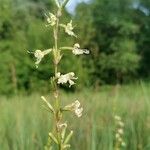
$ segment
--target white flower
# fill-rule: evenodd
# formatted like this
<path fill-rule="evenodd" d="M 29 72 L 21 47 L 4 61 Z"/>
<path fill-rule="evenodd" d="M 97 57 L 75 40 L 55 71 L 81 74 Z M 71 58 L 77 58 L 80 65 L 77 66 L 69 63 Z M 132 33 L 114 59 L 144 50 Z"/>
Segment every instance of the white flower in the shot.
<path fill-rule="evenodd" d="M 114 120 L 121 121 L 121 117 L 116 115 L 114 118 L 116 119 Z"/>
<path fill-rule="evenodd" d="M 124 123 L 121 121 L 119 121 L 118 124 L 120 127 L 124 127 Z"/>
<path fill-rule="evenodd" d="M 56 78 L 59 78 L 61 74 L 59 71 L 56 75 Z"/>
<path fill-rule="evenodd" d="M 121 134 L 125 133 L 124 132 L 123 129 L 118 129 L 118 133 Z"/>
<path fill-rule="evenodd" d="M 121 137 L 117 139 L 119 140 L 117 141 L 122 142 L 123 141 Z"/>
<path fill-rule="evenodd" d="M 70 87 L 75 84 L 73 80 L 76 80 L 77 78 L 73 76 L 75 76 L 74 72 L 66 73 L 68 74 L 61 75 L 59 71 L 56 75 L 56 78 L 58 78 L 58 82 L 56 83 L 61 84 L 63 84 L 68 82 L 69 83 L 69 87 Z"/>
<path fill-rule="evenodd" d="M 47 15 L 45 14 L 47 18 L 48 25 L 54 26 L 56 24 L 57 18 L 55 15 L 49 12 L 49 14 Z"/>
<path fill-rule="evenodd" d="M 65 28 L 65 31 L 68 35 L 77 37 L 73 31 L 74 27 L 72 25 L 72 20 L 68 23 L 66 24 L 68 25 L 60 24 L 61 27 Z"/>
<path fill-rule="evenodd" d="M 38 68 L 38 65 L 41 61 L 43 57 L 52 51 L 52 49 L 48 49 L 43 51 L 39 50 L 36 50 L 34 53 L 34 55 L 36 58 L 37 59 L 35 63 L 37 68 Z"/>
<path fill-rule="evenodd" d="M 81 117 L 82 115 L 83 108 L 81 106 L 80 108 L 80 103 L 77 99 L 75 102 L 69 105 L 65 106 L 65 110 L 69 110 L 74 112 L 75 113 L 77 117 Z"/>
<path fill-rule="evenodd" d="M 76 38 L 76 36 L 72 30 L 74 29 L 72 25 L 72 20 L 66 25 L 65 30 L 65 32 L 69 34 L 67 35 L 75 36 Z"/>
<path fill-rule="evenodd" d="M 125 144 L 127 143 L 123 142 L 120 144 L 124 147 L 127 145 Z"/>
<path fill-rule="evenodd" d="M 83 108 L 81 107 L 82 108 L 75 109 L 75 114 L 78 116 L 76 117 L 81 117 L 82 115 Z"/>
<path fill-rule="evenodd" d="M 120 134 L 116 133 L 116 139 L 120 138 Z"/>
<path fill-rule="evenodd" d="M 73 54 L 78 55 L 85 54 L 89 54 L 89 50 L 85 49 L 80 49 L 80 45 L 77 43 L 75 44 L 74 45 L 72 52 Z"/>

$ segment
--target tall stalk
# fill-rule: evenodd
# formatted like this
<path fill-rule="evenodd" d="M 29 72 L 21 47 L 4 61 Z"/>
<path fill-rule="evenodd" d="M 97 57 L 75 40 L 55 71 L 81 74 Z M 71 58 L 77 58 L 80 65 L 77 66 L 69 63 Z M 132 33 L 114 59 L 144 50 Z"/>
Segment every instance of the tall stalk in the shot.
<path fill-rule="evenodd" d="M 74 112 L 77 117 L 81 117 L 83 109 L 84 108 L 80 107 L 80 103 L 77 99 L 76 101 L 70 104 L 65 106 L 61 105 L 61 102 L 59 96 L 59 86 L 57 85 L 64 84 L 69 84 L 69 87 L 73 86 L 76 83 L 73 81 L 79 79 L 76 77 L 74 72 L 70 72 L 65 74 L 61 74 L 58 70 L 58 65 L 62 58 L 62 54 L 66 51 L 63 50 L 67 50 L 73 53 L 74 55 L 89 54 L 89 51 L 86 49 L 80 49 L 80 45 L 77 43 L 75 44 L 71 47 L 66 46 L 64 47 L 59 47 L 58 42 L 58 37 L 60 28 L 64 30 L 68 35 L 76 38 L 77 37 L 75 33 L 73 31 L 74 27 L 72 25 L 72 19 L 69 23 L 65 24 L 61 24 L 60 22 L 60 18 L 62 15 L 62 11 L 68 2 L 70 0 L 65 0 L 61 3 L 57 0 L 55 0 L 56 5 L 58 9 L 55 15 L 52 13 L 44 14 L 46 15 L 47 23 L 46 27 L 50 27 L 49 26 L 53 28 L 54 44 L 53 48 L 48 49 L 44 50 L 37 50 L 33 53 L 37 60 L 35 62 L 37 69 L 39 64 L 46 54 L 52 53 L 53 55 L 54 71 L 54 75 L 51 79 L 52 86 L 54 89 L 54 106 L 51 105 L 44 96 L 40 96 L 45 104 L 46 109 L 52 113 L 54 120 L 54 131 L 50 132 L 49 131 L 49 136 L 47 144 L 45 147 L 45 150 L 49 150 L 56 149 L 56 145 L 58 150 L 64 150 L 69 148 L 70 146 L 69 141 L 73 134 L 73 133 L 72 129 L 68 134 L 66 134 L 67 124 L 63 119 L 64 112 Z"/>

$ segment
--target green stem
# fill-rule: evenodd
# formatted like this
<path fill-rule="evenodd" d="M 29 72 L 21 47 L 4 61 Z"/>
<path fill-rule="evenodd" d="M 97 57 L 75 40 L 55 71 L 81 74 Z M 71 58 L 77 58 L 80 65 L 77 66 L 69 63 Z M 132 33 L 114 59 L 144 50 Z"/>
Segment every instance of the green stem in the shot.
<path fill-rule="evenodd" d="M 55 59 L 54 57 L 54 64 L 55 72 L 55 76 L 56 76 L 58 69 L 57 57 L 58 49 L 58 29 L 59 19 L 57 19 L 56 27 L 54 27 L 54 41 L 55 45 L 54 54 Z"/>
<path fill-rule="evenodd" d="M 56 82 L 55 86 L 56 84 L 55 91 L 55 95 L 56 93 L 55 98 L 55 104 L 56 108 L 54 109 L 56 109 L 55 120 L 56 118 L 55 123 L 56 121 L 55 127 L 57 135 L 57 139 L 59 143 L 58 142 L 58 146 L 59 150 L 62 150 L 62 145 L 61 140 L 60 136 L 61 138 L 61 134 L 57 126 L 58 122 L 59 124 L 60 118 L 59 114 L 60 112 L 60 102 L 58 96 L 58 87 Z M 55 42 L 54 49 L 54 64 L 55 76 L 57 75 L 58 69 L 58 58 L 59 60 L 58 55 L 59 57 L 58 53 L 59 55 L 58 46 L 58 32 L 59 22 L 59 18 L 57 15 L 57 20 L 56 24 L 54 28 L 54 44 Z"/>

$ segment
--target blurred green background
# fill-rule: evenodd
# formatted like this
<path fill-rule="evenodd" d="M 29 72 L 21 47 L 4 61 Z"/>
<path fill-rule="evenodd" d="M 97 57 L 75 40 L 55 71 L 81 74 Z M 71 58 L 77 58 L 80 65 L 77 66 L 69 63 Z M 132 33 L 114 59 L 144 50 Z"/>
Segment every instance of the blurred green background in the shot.
<path fill-rule="evenodd" d="M 64 73 L 71 71 L 75 72 L 79 78 L 79 82 L 75 89 L 81 89 L 84 87 L 97 87 L 108 84 L 114 85 L 118 83 L 123 84 L 134 82 L 140 79 L 148 80 L 150 73 L 150 52 L 149 48 L 150 44 L 150 1 L 146 0 L 92 0 L 85 3 L 79 3 L 74 11 L 70 4 L 69 9 L 74 12 L 71 15 L 68 11 L 64 12 L 64 17 L 62 18 L 62 22 L 67 23 L 70 19 L 74 19 L 75 31 L 79 38 L 77 39 L 68 38 L 67 34 L 61 33 L 59 44 L 61 46 L 71 46 L 77 42 L 84 48 L 90 49 L 91 51 L 90 55 L 77 57 L 73 56 L 69 54 L 65 54 L 63 60 L 60 65 L 60 71 Z M 55 6 L 52 0 L 0 0 L 0 61 L 1 59 L 0 68 L 0 94 L 12 94 L 16 92 L 21 92 L 43 91 L 47 92 L 49 89 L 49 85 L 47 81 L 53 73 L 53 63 L 51 58 L 47 57 L 44 59 L 37 70 L 35 68 L 33 55 L 27 54 L 27 50 L 32 51 L 39 49 L 51 48 L 53 44 L 53 35 L 51 30 L 45 27 L 46 23 L 46 19 L 44 14 L 50 11 L 54 13 Z"/>
<path fill-rule="evenodd" d="M 70 125 L 70 129 L 76 130 L 75 135 L 71 141 L 73 150 L 114 150 L 115 136 L 115 128 L 114 115 L 120 115 L 125 124 L 124 139 L 126 143 L 126 147 L 122 147 L 123 150 L 150 150 L 150 86 L 149 82 L 150 78 L 150 0 L 91 0 L 84 2 L 70 0 L 64 13 L 61 21 L 66 24 L 72 19 L 75 26 L 75 32 L 78 36 L 78 39 L 70 38 L 64 33 L 60 31 L 59 46 L 73 46 L 74 43 L 79 43 L 82 47 L 90 50 L 90 55 L 74 56 L 69 53 L 65 53 L 59 67 L 60 72 L 65 73 L 73 71 L 79 78 L 76 85 L 70 89 L 65 86 L 60 87 L 62 91 L 61 98 L 67 104 L 73 101 L 77 98 L 82 102 L 84 109 L 84 113 L 82 119 L 74 119 L 75 116 L 69 116 L 68 114 L 66 119 Z M 48 113 L 41 107 L 42 104 L 40 98 L 41 94 L 46 95 L 51 100 L 53 96 L 48 94 L 51 89 L 49 79 L 54 74 L 52 56 L 46 56 L 40 64 L 37 70 L 35 66 L 35 59 L 33 55 L 26 52 L 38 49 L 47 49 L 53 47 L 53 34 L 50 28 L 45 28 L 46 22 L 45 13 L 51 12 L 55 12 L 55 5 L 53 0 L 0 0 L 0 150 L 42 150 L 47 141 L 48 133 L 50 131 L 52 123 Z M 75 3 L 77 5 L 74 10 Z"/>

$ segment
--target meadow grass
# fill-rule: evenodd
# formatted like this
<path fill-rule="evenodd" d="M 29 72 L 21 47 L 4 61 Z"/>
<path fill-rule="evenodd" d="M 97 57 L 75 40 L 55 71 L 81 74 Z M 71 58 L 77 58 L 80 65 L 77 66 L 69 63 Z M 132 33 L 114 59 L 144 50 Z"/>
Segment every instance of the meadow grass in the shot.
<path fill-rule="evenodd" d="M 82 93 L 80 92 L 66 94 L 64 91 L 61 97 L 64 102 L 64 105 L 73 100 L 79 99 L 84 108 L 84 112 L 82 117 L 78 119 L 74 119 L 74 114 L 70 115 L 66 113 L 67 121 L 73 123 L 68 127 L 71 129 L 76 130 L 74 137 L 71 141 L 72 150 L 113 150 L 115 141 L 115 126 L 114 115 L 120 115 L 125 124 L 124 135 L 124 139 L 126 143 L 126 147 L 122 148 L 128 150 L 150 150 L 150 85 L 142 83 L 136 85 L 104 87 L 100 88 L 95 91 L 91 90 L 84 90 Z M 47 141 L 48 133 L 52 126 L 53 119 L 48 117 L 50 116 L 42 106 L 42 102 L 40 98 L 41 94 L 33 94 L 29 96 L 16 96 L 12 98 L 1 97 L 0 100 L 0 150 L 42 150 Z M 52 101 L 51 97 L 47 96 L 48 100 Z"/>

